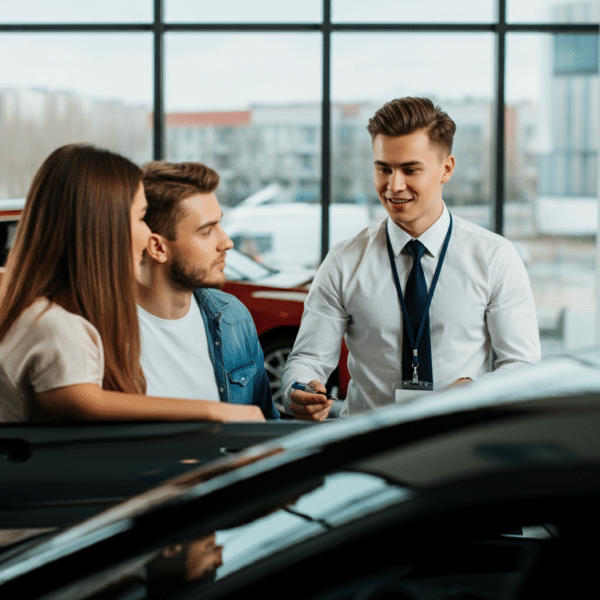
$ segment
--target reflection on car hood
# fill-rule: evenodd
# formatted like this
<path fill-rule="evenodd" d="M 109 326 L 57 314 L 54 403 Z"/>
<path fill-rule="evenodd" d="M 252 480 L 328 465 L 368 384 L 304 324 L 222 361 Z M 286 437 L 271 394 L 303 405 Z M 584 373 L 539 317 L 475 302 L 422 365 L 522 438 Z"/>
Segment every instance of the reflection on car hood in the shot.
<path fill-rule="evenodd" d="M 218 532 L 217 541 L 223 545 L 223 565 L 217 570 L 217 578 L 222 578 L 261 558 L 278 552 L 299 542 L 386 507 L 412 498 L 414 492 L 403 487 L 391 484 L 382 478 L 371 474 L 350 472 L 340 472 L 325 477 L 321 485 L 301 496 L 294 502 L 282 507 L 278 510 L 241 526 Z"/>
<path fill-rule="evenodd" d="M 49 565 L 59 559 L 68 561 L 85 550 L 94 551 L 109 565 L 115 552 L 126 549 L 132 555 L 163 548 L 185 530 L 198 537 L 233 527 L 232 520 L 266 513 L 276 502 L 285 513 L 281 518 L 294 514 L 303 521 L 290 526 L 289 540 L 300 539 L 309 531 L 320 531 L 355 518 L 354 504 L 368 514 L 371 499 L 375 508 L 389 503 L 400 504 L 433 485 L 449 485 L 466 477 L 484 474 L 494 483 L 487 488 L 497 495 L 503 488 L 497 485 L 508 464 L 540 470 L 546 466 L 565 469 L 598 459 L 598 440 L 588 432 L 569 445 L 563 443 L 571 433 L 557 429 L 553 438 L 552 427 L 568 412 L 595 426 L 600 417 L 600 360 L 597 351 L 556 359 L 517 372 L 487 377 L 467 387 L 460 387 L 330 424 L 325 423 L 258 446 L 185 474 L 23 552 L 0 565 L 0 582 L 20 583 L 18 578 L 41 565 Z M 524 428 L 525 438 L 511 424 L 535 418 L 545 427 L 544 419 L 551 424 L 549 438 L 533 436 L 534 429 Z M 345 493 L 334 494 L 330 504 L 318 495 L 329 485 L 347 489 Z M 315 489 L 317 506 L 295 501 Z M 483 428 L 486 423 L 508 433 L 497 439 Z M 453 468 L 438 472 L 433 466 L 439 455 Z M 453 441 L 459 460 L 446 451 L 444 438 Z M 429 440 L 444 442 L 430 454 Z M 470 435 L 475 424 L 483 429 L 479 438 Z M 262 552 L 264 540 L 247 552 Z M 461 460 L 468 450 L 473 455 L 470 461 Z M 346 470 L 332 478 L 330 474 L 341 468 Z M 449 495 L 461 500 L 461 494 Z M 557 479 L 561 486 L 566 478 Z"/>

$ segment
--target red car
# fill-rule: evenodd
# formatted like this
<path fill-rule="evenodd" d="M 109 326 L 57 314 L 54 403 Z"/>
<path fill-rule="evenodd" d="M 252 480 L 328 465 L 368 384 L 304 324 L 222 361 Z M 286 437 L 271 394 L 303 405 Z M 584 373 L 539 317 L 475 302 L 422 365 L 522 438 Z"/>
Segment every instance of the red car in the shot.
<path fill-rule="evenodd" d="M 226 274 L 228 280 L 223 290 L 240 299 L 249 310 L 254 320 L 264 354 L 265 366 L 271 385 L 274 402 L 281 412 L 281 377 L 285 363 L 292 349 L 299 328 L 304 306 L 303 306 L 314 271 L 306 269 L 288 270 L 276 270 L 257 262 L 250 257 L 233 249 L 228 252 Z M 340 399 L 345 397 L 350 377 L 347 368 L 347 350 L 344 343 L 339 365 L 328 381 L 327 388 Z"/>
<path fill-rule="evenodd" d="M 296 269 L 276 270 L 259 263 L 250 257 L 234 249 L 228 251 L 226 273 L 228 280 L 223 290 L 236 296 L 249 310 L 255 322 L 265 359 L 265 366 L 271 385 L 274 401 L 278 409 L 282 412 L 281 395 L 281 377 L 285 363 L 291 351 L 298 331 L 303 310 L 303 304 L 315 271 L 307 269 Z M 24 198 L 14 200 L 0 200 L 0 265 L 4 264 L 8 251 L 11 246 L 24 202 Z M 349 376 L 347 368 L 347 350 L 344 343 L 339 366 L 328 381 L 327 387 L 337 398 L 345 398 Z"/>

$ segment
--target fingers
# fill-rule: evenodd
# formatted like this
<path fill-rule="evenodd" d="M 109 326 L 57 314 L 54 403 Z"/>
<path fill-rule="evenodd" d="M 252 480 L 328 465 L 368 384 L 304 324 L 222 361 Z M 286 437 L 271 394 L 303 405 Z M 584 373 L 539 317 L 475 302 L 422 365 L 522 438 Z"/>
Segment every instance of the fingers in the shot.
<path fill-rule="evenodd" d="M 311 405 L 311 407 L 317 408 L 316 412 L 302 412 L 307 408 L 300 405 L 298 410 L 294 410 L 294 406 L 291 406 L 291 409 L 294 414 L 295 418 L 299 420 L 316 421 L 321 421 L 325 420 L 329 413 L 332 405 L 328 405 L 323 408 L 319 405 Z"/>
<path fill-rule="evenodd" d="M 450 388 L 456 386 L 467 385 L 474 382 L 469 378 L 460 378 L 449 386 L 448 387 Z"/>
<path fill-rule="evenodd" d="M 315 399 L 313 398 L 306 399 L 302 398 L 292 398 L 290 406 L 291 410 L 296 413 L 296 412 L 304 414 L 313 414 L 323 410 L 326 408 L 330 408 L 333 402 L 331 400 L 327 400 L 322 396 L 320 396 Z"/>
<path fill-rule="evenodd" d="M 324 409 L 315 413 L 312 413 L 311 418 L 310 420 L 321 421 L 325 420 L 327 417 L 331 409 L 332 404 L 330 402 Z"/>
<path fill-rule="evenodd" d="M 291 395 L 291 400 L 290 409 L 296 419 L 305 420 L 320 421 L 326 418 L 334 401 L 326 399 L 323 394 L 316 394 L 298 390 L 294 390 Z M 310 380 L 309 385 L 316 390 L 325 393 L 326 389 L 323 383 L 316 380 Z"/>
<path fill-rule="evenodd" d="M 327 416 L 331 408 L 333 401 L 325 399 L 323 395 L 311 394 L 304 392 L 293 393 L 290 408 L 296 419 L 309 420 L 324 420 Z"/>
<path fill-rule="evenodd" d="M 308 383 L 312 388 L 320 392 L 326 393 L 326 389 L 325 385 L 321 382 L 316 380 L 312 380 Z"/>

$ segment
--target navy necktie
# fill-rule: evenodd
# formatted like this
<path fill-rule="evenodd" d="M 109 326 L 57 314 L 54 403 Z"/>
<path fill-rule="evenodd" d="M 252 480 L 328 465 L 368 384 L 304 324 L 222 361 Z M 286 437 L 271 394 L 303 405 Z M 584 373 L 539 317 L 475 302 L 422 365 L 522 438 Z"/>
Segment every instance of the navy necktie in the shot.
<path fill-rule="evenodd" d="M 428 290 L 421 263 L 421 259 L 425 251 L 425 246 L 417 240 L 412 240 L 404 246 L 413 259 L 413 265 L 409 275 L 404 297 L 413 332 L 414 339 L 416 340 L 422 315 L 427 301 Z M 433 383 L 429 319 L 429 315 L 427 314 L 421 342 L 418 349 L 418 381 L 427 381 Z M 405 323 L 404 327 L 402 361 L 402 374 L 403 380 L 413 380 L 413 353 Z"/>

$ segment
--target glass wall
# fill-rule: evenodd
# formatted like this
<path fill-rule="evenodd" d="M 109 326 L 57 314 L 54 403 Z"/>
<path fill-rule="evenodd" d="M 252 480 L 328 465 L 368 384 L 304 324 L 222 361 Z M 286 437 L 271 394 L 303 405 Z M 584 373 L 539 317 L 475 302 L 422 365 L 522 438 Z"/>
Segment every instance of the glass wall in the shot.
<path fill-rule="evenodd" d="M 528 268 L 537 309 L 544 354 L 568 351 L 595 344 L 595 318 L 597 294 L 596 268 L 598 219 L 598 130 L 599 124 L 598 35 L 567 33 L 539 34 L 515 34 L 507 39 L 507 98 L 512 110 L 507 115 L 507 132 L 512 132 L 515 139 L 507 150 L 507 193 L 505 207 L 505 235 L 515 242 Z"/>
<path fill-rule="evenodd" d="M 218 196 L 224 211 L 224 226 L 237 248 L 272 266 L 315 266 L 320 262 L 321 134 L 321 37 L 315 32 L 256 32 L 224 33 L 211 31 L 207 33 L 176 32 L 166 35 L 165 56 L 166 158 L 173 161 L 199 160 L 215 168 L 221 177 Z M 300 223 L 306 234 L 301 238 L 294 235 Z"/>
<path fill-rule="evenodd" d="M 176 23 L 285 23 L 308 22 L 316 23 L 322 21 L 322 0 L 304 0 L 300 2 L 283 2 L 279 0 L 262 0 L 258 2 L 253 2 L 246 0 L 222 0 L 218 2 L 203 0 L 164 0 L 166 21 Z"/>
<path fill-rule="evenodd" d="M 455 0 L 451 2 L 441 2 L 437 0 L 420 0 L 416 3 L 412 0 L 371 0 L 367 2 L 360 0 L 332 0 L 332 20 L 337 23 L 379 23 L 383 24 L 398 23 L 443 23 L 447 24 L 458 23 L 476 23 L 491 22 L 495 20 L 496 1 L 492 0 Z"/>
<path fill-rule="evenodd" d="M 29 0 L 25 2 L 21 0 L 2 0 L 2 10 L 0 14 L 0 23 L 7 24 L 86 24 L 90 23 L 97 24 L 135 22 L 141 22 L 150 23 L 153 19 L 153 0 L 104 0 L 100 2 L 83 2 L 79 0 L 62 0 L 58 1 L 42 0 Z"/>
<path fill-rule="evenodd" d="M 152 38 L 149 33 L 115 32 L 104 33 L 58 32 L 45 31 L 37 33 L 15 32 L 0 34 L 0 61 L 3 66 L 0 70 L 0 199 L 25 197 L 35 171 L 54 148 L 68 143 L 93 143 L 121 153 L 140 163 L 152 158 L 152 139 L 149 120 L 152 104 Z"/>
<path fill-rule="evenodd" d="M 41 160 L 54 148 L 68 142 L 90 142 L 119 151 L 139 163 L 155 158 L 204 161 L 220 173 L 222 181 L 218 194 L 225 211 L 225 225 L 238 247 L 274 266 L 317 266 L 328 246 L 358 231 L 383 215 L 372 185 L 372 158 L 366 122 L 383 102 L 405 95 L 429 96 L 457 121 L 455 174 L 443 193 L 452 211 L 512 239 L 528 267 L 536 300 L 545 353 L 574 349 L 594 342 L 597 305 L 598 158 L 599 96 L 598 80 L 600 0 L 423 0 L 417 3 L 404 0 L 306 0 L 302 3 L 188 0 L 105 0 L 101 3 L 4 0 L 0 16 L 0 199 L 23 197 Z"/>
<path fill-rule="evenodd" d="M 390 99 L 406 96 L 426 96 L 442 106 L 457 123 L 457 133 L 453 149 L 459 167 L 444 189 L 444 199 L 454 212 L 487 227 L 491 225 L 491 166 L 493 76 L 489 68 L 493 60 L 493 36 L 486 34 L 376 32 L 366 33 L 340 32 L 332 37 L 332 164 L 331 210 L 346 214 L 345 218 L 332 212 L 329 240 L 334 243 L 356 233 L 371 221 L 378 220 L 386 214 L 375 192 L 373 184 L 373 162 L 370 137 L 366 129 L 367 122 L 377 109 Z M 462 76 L 458 79 L 456 70 L 447 65 L 462 65 Z M 403 60 L 404 48 L 410 48 L 411 60 Z M 388 49 L 382 57 L 382 48 Z M 338 209 L 338 203 L 346 206 Z"/>

